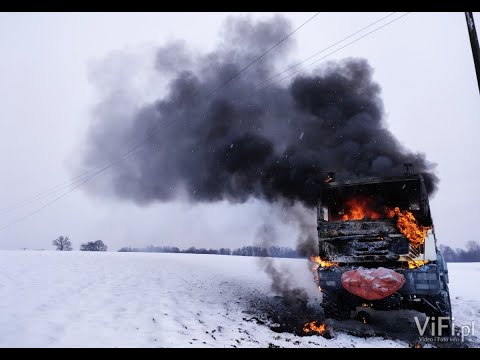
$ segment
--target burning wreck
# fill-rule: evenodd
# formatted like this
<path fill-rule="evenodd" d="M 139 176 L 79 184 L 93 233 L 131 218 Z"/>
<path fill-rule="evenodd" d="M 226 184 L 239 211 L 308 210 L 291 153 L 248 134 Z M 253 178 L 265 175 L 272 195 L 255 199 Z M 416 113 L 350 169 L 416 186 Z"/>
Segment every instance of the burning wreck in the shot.
<path fill-rule="evenodd" d="M 323 295 L 322 306 L 327 318 L 346 319 L 357 306 L 368 306 L 379 310 L 402 309 L 413 309 L 424 313 L 428 316 L 445 317 L 451 328 L 451 309 L 448 285 L 448 272 L 446 264 L 437 246 L 427 193 L 422 175 L 413 173 L 413 165 L 407 164 L 404 176 L 384 178 L 369 178 L 361 180 L 341 182 L 335 181 L 335 174 L 331 172 L 321 189 L 317 212 L 317 218 L 319 242 L 319 256 L 312 259 L 315 263 L 319 286 Z"/>
<path fill-rule="evenodd" d="M 371 304 L 378 308 L 413 307 L 434 314 L 450 314 L 446 269 L 436 247 L 427 196 L 435 193 L 439 179 L 435 173 L 435 166 L 424 154 L 407 150 L 386 126 L 380 85 L 373 79 L 374 70 L 366 59 L 350 58 L 328 62 L 308 74 L 299 74 L 287 85 L 272 81 L 262 89 L 262 96 L 249 96 L 262 79 L 273 79 L 290 50 L 289 46 L 270 54 L 249 70 L 251 74 L 237 79 L 234 85 L 218 87 L 276 39 L 287 37 L 293 28 L 287 19 L 275 16 L 271 19 L 255 21 L 247 17 L 233 17 L 226 22 L 218 45 L 205 54 L 190 50 L 181 40 L 158 48 L 145 73 L 154 76 L 148 98 L 142 104 L 143 90 L 137 95 L 137 68 L 128 77 L 108 60 L 98 68 L 110 78 L 119 81 L 99 81 L 101 96 L 88 134 L 86 150 L 79 172 L 111 161 L 112 154 L 125 152 L 125 143 L 150 135 L 144 151 L 135 151 L 131 159 L 111 168 L 99 181 L 88 183 L 87 189 L 93 193 L 131 201 L 141 206 L 184 199 L 194 204 L 226 202 L 239 205 L 256 198 L 282 214 L 279 218 L 295 225 L 299 231 L 297 251 L 303 256 L 319 255 L 315 260 L 324 296 L 324 306 L 328 316 L 343 317 L 357 304 Z M 324 184 L 318 209 L 318 230 L 321 250 L 318 254 L 315 227 L 306 215 L 316 207 L 319 189 L 327 169 L 336 168 L 338 178 L 382 176 L 393 176 L 406 161 L 413 162 L 421 177 L 411 174 L 400 179 L 374 179 L 340 184 L 331 173 L 329 182 Z M 296 286 L 295 276 L 289 277 L 265 258 L 261 266 L 271 279 L 273 291 L 291 302 L 309 297 Z M 303 333 L 320 333 L 326 331 L 323 326 L 309 318 Z M 262 248 L 277 241 L 271 231 L 260 231 Z M 204 237 L 195 233 L 191 241 Z"/>

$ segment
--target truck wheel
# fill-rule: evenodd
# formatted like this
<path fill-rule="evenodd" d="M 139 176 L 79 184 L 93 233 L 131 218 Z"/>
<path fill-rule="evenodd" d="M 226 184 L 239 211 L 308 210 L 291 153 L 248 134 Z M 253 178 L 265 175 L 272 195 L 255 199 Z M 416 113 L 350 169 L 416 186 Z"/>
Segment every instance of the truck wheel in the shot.
<path fill-rule="evenodd" d="M 350 308 L 346 305 L 341 296 L 333 293 L 324 291 L 323 293 L 322 307 L 324 311 L 325 318 L 330 318 L 338 320 L 345 320 L 350 318 Z"/>

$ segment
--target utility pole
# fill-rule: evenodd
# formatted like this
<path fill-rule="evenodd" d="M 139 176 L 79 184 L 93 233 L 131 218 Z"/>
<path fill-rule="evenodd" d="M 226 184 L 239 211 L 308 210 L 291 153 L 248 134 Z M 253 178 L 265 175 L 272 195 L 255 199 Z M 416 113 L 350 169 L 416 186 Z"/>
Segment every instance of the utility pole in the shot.
<path fill-rule="evenodd" d="M 474 62 L 479 90 L 480 92 L 480 49 L 477 34 L 475 27 L 474 20 L 472 12 L 465 12 L 466 19 L 467 23 L 467 28 L 468 28 Z"/>

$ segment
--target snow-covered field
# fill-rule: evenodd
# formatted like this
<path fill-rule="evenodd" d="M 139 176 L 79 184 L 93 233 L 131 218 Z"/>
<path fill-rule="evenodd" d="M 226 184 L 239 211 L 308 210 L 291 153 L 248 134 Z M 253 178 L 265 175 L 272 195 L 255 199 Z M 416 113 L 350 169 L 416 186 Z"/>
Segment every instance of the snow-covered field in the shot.
<path fill-rule="evenodd" d="M 288 333 L 276 333 L 262 322 L 255 321 L 249 310 L 255 301 L 275 296 L 270 289 L 271 280 L 260 268 L 257 258 L 210 255 L 140 253 L 25 251 L 0 251 L 0 347 L 266 347 L 270 346 L 299 347 L 406 347 L 411 345 L 404 339 L 386 339 L 382 337 L 356 337 L 334 329 L 332 339 L 316 336 L 303 337 Z M 480 264 L 449 264 L 452 304 L 457 325 L 469 324 L 473 319 L 480 328 L 480 288 L 471 285 L 480 275 Z M 293 282 L 306 288 L 314 302 L 320 298 L 305 260 L 291 259 L 276 259 L 275 263 L 294 275 Z"/>

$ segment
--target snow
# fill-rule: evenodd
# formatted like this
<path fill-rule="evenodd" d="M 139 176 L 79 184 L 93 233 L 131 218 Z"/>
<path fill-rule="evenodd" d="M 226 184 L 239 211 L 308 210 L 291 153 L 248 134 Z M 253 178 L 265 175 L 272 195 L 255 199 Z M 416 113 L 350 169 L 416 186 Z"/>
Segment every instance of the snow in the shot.
<path fill-rule="evenodd" d="M 452 306 L 452 311 L 455 324 L 459 325 L 469 325 L 473 319 L 475 326 L 476 336 L 480 338 L 480 289 L 478 285 L 478 279 L 480 276 L 480 263 L 448 263 L 450 285 L 449 286 Z"/>
<path fill-rule="evenodd" d="M 362 338 L 334 330 L 332 340 L 317 335 L 302 337 L 293 334 L 273 332 L 267 325 L 252 321 L 247 311 L 247 300 L 259 295 L 274 296 L 270 289 L 270 280 L 260 268 L 258 258 L 212 255 L 96 252 L 12 251 L 0 251 L 0 347 L 267 347 L 271 345 L 285 347 L 408 347 L 408 342 L 377 337 Z M 468 280 L 480 275 L 480 264 L 449 264 L 454 316 L 460 321 L 480 320 L 479 290 L 469 285 Z M 305 259 L 275 259 L 275 263 L 295 275 L 295 283 L 306 288 L 312 297 L 319 296 Z"/>

